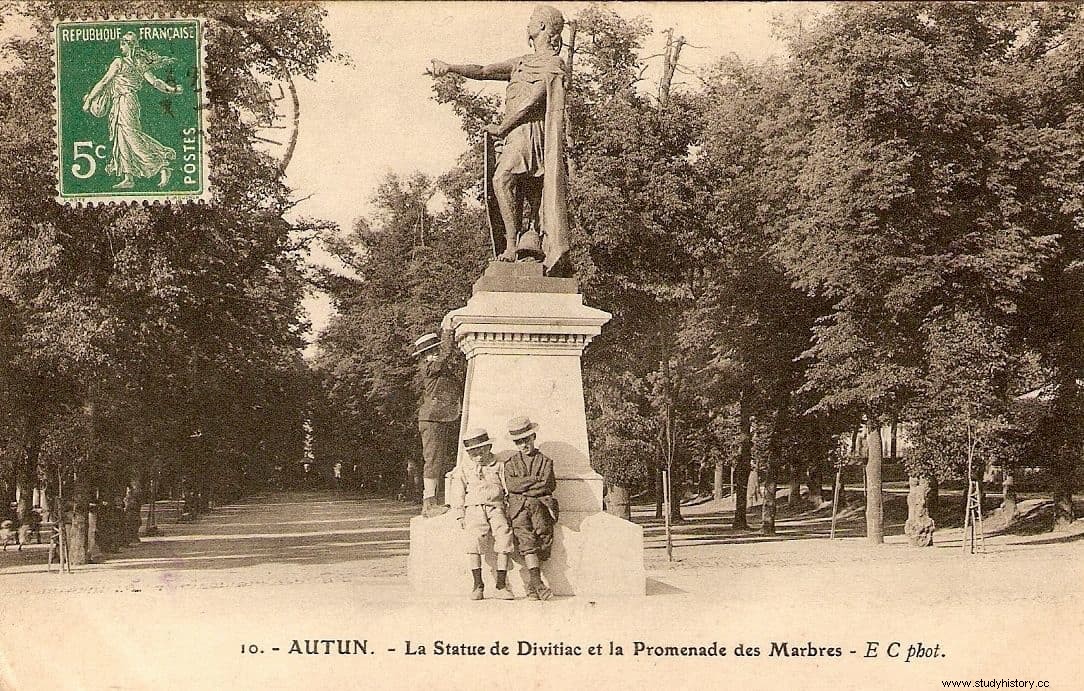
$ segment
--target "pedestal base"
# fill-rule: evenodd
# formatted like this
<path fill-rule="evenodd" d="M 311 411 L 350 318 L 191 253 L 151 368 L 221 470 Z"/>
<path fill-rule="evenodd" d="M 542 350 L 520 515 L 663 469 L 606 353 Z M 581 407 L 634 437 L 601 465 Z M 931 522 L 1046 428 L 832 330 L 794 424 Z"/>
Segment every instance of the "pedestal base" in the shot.
<path fill-rule="evenodd" d="M 498 455 L 515 449 L 506 431 L 509 418 L 527 415 L 537 426 L 538 449 L 553 461 L 560 512 L 551 557 L 543 566 L 543 577 L 556 594 L 594 597 L 640 595 L 645 593 L 642 527 L 602 512 L 603 480 L 590 465 L 581 362 L 583 350 L 611 317 L 608 313 L 584 305 L 574 280 L 544 277 L 539 264 L 505 264 L 494 261 L 475 285 L 473 295 L 465 307 L 449 312 L 442 327 L 453 330 L 456 341 L 468 359 L 460 432 L 473 428 L 487 429 Z M 434 519 L 413 518 L 410 530 L 409 580 L 419 594 L 468 595 L 471 585 L 465 541 L 453 511 Z M 521 557 L 515 555 L 508 579 L 513 592 L 523 598 L 529 577 Z M 495 556 L 490 549 L 484 557 L 484 579 L 490 591 L 495 581 Z M 451 507 L 462 506 L 463 496 L 451 482 L 446 496 Z"/>
<path fill-rule="evenodd" d="M 542 567 L 543 578 L 556 595 L 572 595 L 595 598 L 644 595 L 646 579 L 643 557 L 643 530 L 641 526 L 602 512 L 591 513 L 564 511 L 556 527 L 551 557 Z M 453 511 L 434 518 L 414 517 L 410 525 L 410 553 L 408 563 L 408 576 L 411 587 L 420 595 L 468 596 L 472 584 L 464 542 L 464 536 Z M 512 555 L 508 580 L 512 592 L 519 598 L 525 597 L 529 575 L 521 556 L 517 553 Z M 483 557 L 483 578 L 488 593 L 493 591 L 495 580 L 495 556 L 490 548 Z"/>

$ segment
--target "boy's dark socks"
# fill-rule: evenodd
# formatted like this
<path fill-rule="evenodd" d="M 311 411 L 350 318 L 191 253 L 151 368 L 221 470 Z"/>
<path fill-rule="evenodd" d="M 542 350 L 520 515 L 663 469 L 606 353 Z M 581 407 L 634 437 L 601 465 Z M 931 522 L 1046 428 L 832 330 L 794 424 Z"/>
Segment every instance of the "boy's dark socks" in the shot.
<path fill-rule="evenodd" d="M 506 587 L 507 570 L 498 570 L 496 573 L 496 588 L 501 589 Z"/>
<path fill-rule="evenodd" d="M 481 568 L 472 569 L 472 574 L 474 581 L 474 587 L 479 588 L 483 587 L 482 574 Z"/>
<path fill-rule="evenodd" d="M 534 567 L 529 569 L 530 578 L 530 582 L 534 585 L 541 584 L 540 567 Z"/>

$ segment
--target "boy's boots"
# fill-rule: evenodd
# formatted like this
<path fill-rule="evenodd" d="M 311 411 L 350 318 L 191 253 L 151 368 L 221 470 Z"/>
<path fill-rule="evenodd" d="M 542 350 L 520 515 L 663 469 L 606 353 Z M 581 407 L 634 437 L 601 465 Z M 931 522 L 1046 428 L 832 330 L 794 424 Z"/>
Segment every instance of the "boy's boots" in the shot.
<path fill-rule="evenodd" d="M 484 587 L 481 575 L 481 568 L 472 569 L 473 584 L 473 588 L 471 596 L 471 600 L 482 600 L 484 596 Z"/>
<path fill-rule="evenodd" d="M 507 570 L 497 570 L 497 578 L 496 587 L 494 591 L 494 599 L 507 600 L 511 600 L 516 599 L 507 586 Z"/>
<path fill-rule="evenodd" d="M 422 515 L 427 518 L 435 517 L 446 513 L 449 509 L 449 507 L 443 504 L 439 503 L 436 497 L 425 497 L 423 500 L 423 504 Z"/>
<path fill-rule="evenodd" d="M 532 600 L 549 600 L 553 594 L 551 589 L 542 581 L 540 573 L 540 567 L 533 567 L 529 569 L 530 579 L 527 589 L 528 593 L 528 598 Z"/>

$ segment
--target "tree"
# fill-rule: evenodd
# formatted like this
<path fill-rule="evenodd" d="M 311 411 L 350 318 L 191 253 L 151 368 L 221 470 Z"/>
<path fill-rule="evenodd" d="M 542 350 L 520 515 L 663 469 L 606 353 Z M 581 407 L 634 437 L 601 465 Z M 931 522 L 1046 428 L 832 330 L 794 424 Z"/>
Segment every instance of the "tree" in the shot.
<path fill-rule="evenodd" d="M 411 344 L 419 334 L 437 329 L 444 314 L 466 302 L 472 282 L 481 273 L 488 251 L 482 211 L 472 198 L 477 189 L 465 183 L 462 170 L 454 170 L 434 181 L 418 173 L 405 178 L 390 174 L 379 187 L 373 201 L 376 210 L 371 221 L 359 219 L 349 237 L 325 236 L 325 243 L 354 275 L 324 271 L 321 281 L 335 303 L 336 313 L 319 339 L 320 352 L 313 364 L 320 376 L 323 403 L 314 422 L 314 441 L 317 457 L 358 466 L 365 480 L 385 490 L 420 483 L 420 468 L 413 463 L 421 455 L 416 422 L 418 395 L 417 367 L 411 357 Z M 437 191 L 448 201 L 446 209 L 430 213 L 426 205 Z M 404 469 L 413 468 L 415 477 L 404 477 Z M 387 449 L 401 449 L 401 455 L 388 453 Z"/>
<path fill-rule="evenodd" d="M 821 392 L 817 408 L 862 413 L 871 437 L 877 436 L 882 420 L 899 415 L 914 398 L 926 396 L 921 380 L 931 358 L 924 335 L 956 305 L 980 321 L 984 330 L 993 333 L 1010 321 L 1018 297 L 1048 251 L 1048 241 L 1007 220 L 1003 196 L 994 176 L 989 145 L 1011 115 L 991 85 L 1012 54 L 1019 27 L 1008 21 L 1013 9 L 999 5 L 913 4 L 838 7 L 793 41 L 791 137 L 782 143 L 797 153 L 790 177 L 796 196 L 775 249 L 798 287 L 824 297 L 833 305 L 815 328 L 807 390 Z M 871 541 L 880 542 L 878 458 L 873 453 L 867 465 L 867 528 Z M 987 384 L 996 389 L 1004 374 L 990 371 Z M 966 352 L 946 356 L 951 362 Z"/>
<path fill-rule="evenodd" d="M 711 220 L 715 233 L 706 262 L 711 290 L 706 292 L 701 318 L 705 332 L 704 342 L 714 351 L 710 369 L 714 373 L 715 399 L 738 402 L 736 423 L 740 440 L 736 468 L 736 483 L 742 490 L 736 495 L 734 528 L 747 528 L 744 490 L 753 456 L 753 429 L 758 426 L 765 441 L 757 472 L 766 485 L 774 486 L 777 472 L 787 463 L 795 477 L 809 467 L 818 468 L 826 459 L 824 417 L 807 413 L 802 405 L 811 405 L 800 392 L 808 363 L 799 358 L 809 346 L 814 319 L 826 309 L 824 302 L 792 286 L 783 264 L 772 253 L 787 204 L 785 187 L 780 187 L 790 160 L 790 150 L 772 145 L 784 134 L 782 128 L 790 94 L 786 73 L 773 62 L 758 65 L 725 58 L 709 74 L 705 97 L 703 151 L 698 163 L 713 186 Z M 768 490 L 763 512 L 762 529 L 774 531 L 774 490 Z"/>
<path fill-rule="evenodd" d="M 1054 481 L 1055 529 L 1065 529 L 1074 519 L 1072 500 L 1074 471 L 1080 467 L 1084 445 L 1084 406 L 1080 383 L 1084 367 L 1084 243 L 1080 229 L 1084 211 L 1079 190 L 1084 170 L 1080 159 L 1084 146 L 1081 125 L 1084 115 L 1078 97 L 1082 83 L 1079 66 L 1084 43 L 1084 22 L 1080 2 L 1013 6 L 1007 10 L 1018 38 L 1010 57 L 995 76 L 999 94 L 1014 117 L 996 129 L 990 145 L 997 163 L 992 182 L 1000 196 L 1004 217 L 1032 245 L 1040 245 L 1044 251 L 1035 253 L 1035 270 L 1025 275 L 1025 289 L 1019 302 L 1017 326 L 1025 348 L 1038 357 L 1052 398 L 1046 414 L 1034 428 L 1033 451 L 1040 454 L 1036 460 L 1050 465 Z"/>
<path fill-rule="evenodd" d="M 25 12 L 34 30 L 29 39 L 6 38 L 4 46 L 13 59 L 0 91 L 0 157 L 14 174 L 0 183 L 3 296 L 11 305 L 17 337 L 7 369 L 21 427 L 51 470 L 59 470 L 65 498 L 73 501 L 73 563 L 85 561 L 87 507 L 95 493 L 109 499 L 149 467 L 142 459 L 190 458 L 175 470 L 205 500 L 236 493 L 245 482 L 242 467 L 270 452 L 288 454 L 300 448 L 299 387 L 286 384 L 301 374 L 297 353 L 305 325 L 299 304 L 305 287 L 301 258 L 308 236 L 318 224 L 282 220 L 292 203 L 277 163 L 252 148 L 252 128 L 241 120 L 240 111 L 267 109 L 267 93 L 253 72 L 313 76 L 317 65 L 331 56 L 320 8 L 265 3 L 206 5 L 208 78 L 214 127 L 209 134 L 216 159 L 214 200 L 210 206 L 66 208 L 52 201 L 52 21 L 65 15 L 109 14 L 107 7 L 55 3 L 6 7 L 5 12 Z M 171 14 L 176 8 L 168 3 L 145 3 L 146 13 Z M 278 429 L 292 438 L 270 448 L 277 440 L 265 430 Z"/>
<path fill-rule="evenodd" d="M 688 324 L 686 316 L 703 289 L 702 270 L 696 254 L 707 232 L 700 209 L 707 203 L 707 188 L 689 153 L 696 140 L 695 101 L 663 85 L 655 104 L 635 89 L 645 64 L 638 52 L 651 27 L 642 19 L 626 20 L 611 11 L 593 5 L 576 16 L 579 42 L 569 107 L 573 143 L 570 149 L 575 175 L 570 178 L 570 203 L 579 253 L 574 259 L 586 298 L 611 310 L 614 318 L 586 356 L 586 366 L 617 369 L 641 381 L 655 425 L 650 437 L 636 440 L 654 449 L 656 473 L 666 466 L 676 472 L 678 495 L 690 461 L 691 419 L 701 414 L 689 380 L 691 361 L 681 335 Z M 680 501 L 672 502 L 672 517 L 680 519 Z M 664 72 L 675 66 L 679 51 L 674 50 Z"/>

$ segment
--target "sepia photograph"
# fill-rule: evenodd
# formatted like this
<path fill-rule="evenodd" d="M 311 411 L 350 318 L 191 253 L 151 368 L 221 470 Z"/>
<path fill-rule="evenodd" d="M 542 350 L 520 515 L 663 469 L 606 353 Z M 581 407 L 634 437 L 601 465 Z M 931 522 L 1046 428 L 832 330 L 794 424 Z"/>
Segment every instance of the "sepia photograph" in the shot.
<path fill-rule="evenodd" d="M 442 689 L 1080 689 L 1084 606 L 1084 2 L 439 2 L 256 0 L 0 1 L 0 690 Z"/>

